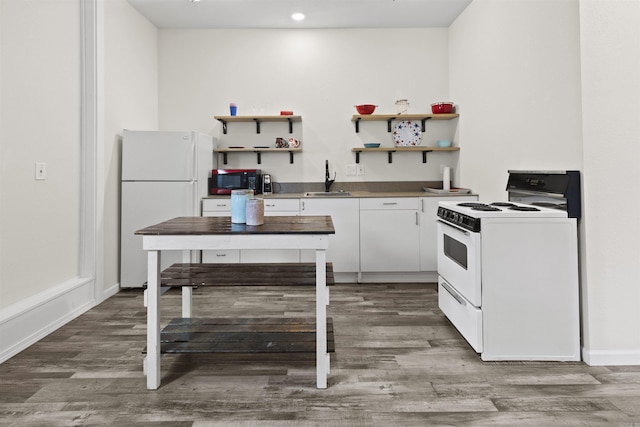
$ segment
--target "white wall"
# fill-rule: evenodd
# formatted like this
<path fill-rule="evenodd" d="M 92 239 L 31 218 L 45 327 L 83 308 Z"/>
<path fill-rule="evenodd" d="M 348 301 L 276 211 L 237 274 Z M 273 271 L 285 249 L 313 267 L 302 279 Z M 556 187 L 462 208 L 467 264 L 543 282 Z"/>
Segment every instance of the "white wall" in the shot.
<path fill-rule="evenodd" d="M 286 125 L 264 123 L 259 136 L 251 124 L 229 124 L 229 134 L 222 136 L 220 124 L 213 119 L 213 115 L 229 115 L 229 102 L 237 102 L 240 115 L 263 114 L 279 114 L 280 110 L 291 110 L 302 116 L 303 122 L 294 126 L 295 136 L 301 138 L 303 151 L 291 166 L 287 155 L 263 154 L 261 168 L 273 174 L 277 182 L 319 182 L 324 180 L 324 160 L 328 159 L 339 181 L 355 180 L 382 181 L 401 180 L 416 181 L 440 178 L 439 164 L 445 162 L 453 167 L 458 154 L 432 154 L 426 166 L 418 153 L 395 155 L 392 164 L 388 164 L 386 153 L 362 155 L 365 177 L 345 177 L 345 165 L 356 163 L 351 147 L 361 147 L 363 142 L 376 141 L 392 146 L 392 135 L 386 132 L 386 123 L 361 123 L 361 133 L 356 134 L 351 120 L 356 104 L 369 103 L 378 105 L 377 113 L 396 113 L 395 100 L 405 98 L 411 103 L 410 112 L 430 112 L 430 103 L 448 99 L 448 42 L 446 29 L 366 30 L 161 30 L 159 49 L 160 91 L 160 126 L 164 129 L 196 129 L 220 138 L 221 146 L 273 145 L 277 136 L 288 136 Z M 434 145 L 438 138 L 453 137 L 457 121 L 428 123 L 422 144 Z M 257 167 L 256 155 L 229 156 L 229 167 Z"/>
<path fill-rule="evenodd" d="M 126 0 L 110 0 L 105 2 L 105 79 L 104 168 L 105 172 L 104 217 L 104 278 L 105 288 L 119 285 L 120 199 L 120 154 L 122 129 L 158 129 L 158 29 L 143 17 Z"/>
<path fill-rule="evenodd" d="M 95 303 L 118 291 L 120 135 L 124 127 L 157 129 L 157 30 L 124 0 L 111 0 L 101 3 L 95 18 L 97 22 L 104 22 L 105 34 L 98 34 L 98 39 L 107 39 L 103 48 L 98 41 L 96 49 L 100 64 L 104 63 L 104 91 L 108 96 L 98 99 L 96 110 L 105 114 L 98 119 L 103 123 L 104 135 L 97 139 L 105 143 L 97 157 L 100 165 L 86 164 L 87 168 L 97 168 L 99 190 L 90 189 L 87 196 L 105 197 L 95 204 L 102 210 L 96 213 L 96 235 L 105 236 L 96 240 L 105 246 L 96 249 L 100 258 L 95 266 L 84 266 L 99 278 L 80 277 L 79 266 L 81 191 L 80 173 L 81 145 L 90 145 L 81 141 L 81 75 L 82 57 L 81 0 L 1 0 L 0 5 L 0 78 L 1 104 L 0 259 L 0 363 L 92 307 Z M 34 181 L 34 165 L 36 161 L 47 161 L 47 180 Z M 103 289 L 94 289 L 94 283 L 102 284 Z M 82 244 L 94 244 L 92 237 Z"/>
<path fill-rule="evenodd" d="M 583 359 L 592 364 L 640 364 L 640 321 L 638 229 L 627 225 L 637 223 L 638 197 L 629 198 L 628 188 L 638 188 L 638 116 L 638 21 L 638 3 L 621 1 L 564 0 L 548 1 L 526 0 L 475 0 L 450 28 L 451 96 L 462 105 L 459 129 L 461 145 L 461 184 L 476 189 L 485 200 L 506 199 L 505 182 L 507 169 L 580 169 L 583 177 L 583 217 L 580 229 L 583 312 Z M 601 106 L 614 103 L 616 107 L 604 112 Z"/>
<path fill-rule="evenodd" d="M 460 133 L 461 147 L 460 162 L 461 184 L 475 189 L 482 198 L 491 201 L 507 199 L 506 182 L 508 169 L 545 170 L 582 169 L 579 28 L 577 0 L 538 1 L 520 0 L 475 0 L 450 27 L 451 97 L 461 105 Z"/>
<path fill-rule="evenodd" d="M 80 88 L 80 21 L 79 2 L 75 0 L 43 1 L 3 0 L 0 5 L 1 46 L 0 105 L 0 310 L 76 277 L 78 273 L 79 206 Z M 46 162 L 47 180 L 34 181 L 35 161 Z"/>
<path fill-rule="evenodd" d="M 626 363 L 640 364 L 640 244 L 640 233 L 637 226 L 640 200 L 637 196 L 640 185 L 640 54 L 640 1 L 580 0 L 583 111 L 585 216 L 584 221 L 584 270 L 583 285 L 585 312 L 585 345 L 588 350 L 587 355 L 592 364 L 608 364 L 614 358 L 622 359 Z"/>

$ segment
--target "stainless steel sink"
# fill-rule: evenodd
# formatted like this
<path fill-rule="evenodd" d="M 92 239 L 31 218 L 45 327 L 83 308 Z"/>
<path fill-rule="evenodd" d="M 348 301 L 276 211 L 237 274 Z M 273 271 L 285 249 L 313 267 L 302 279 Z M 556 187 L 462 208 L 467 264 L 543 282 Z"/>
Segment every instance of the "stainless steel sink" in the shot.
<path fill-rule="evenodd" d="M 304 193 L 304 197 L 318 197 L 322 198 L 331 197 L 346 197 L 351 196 L 351 192 L 339 191 L 331 191 L 329 192 L 308 192 Z"/>

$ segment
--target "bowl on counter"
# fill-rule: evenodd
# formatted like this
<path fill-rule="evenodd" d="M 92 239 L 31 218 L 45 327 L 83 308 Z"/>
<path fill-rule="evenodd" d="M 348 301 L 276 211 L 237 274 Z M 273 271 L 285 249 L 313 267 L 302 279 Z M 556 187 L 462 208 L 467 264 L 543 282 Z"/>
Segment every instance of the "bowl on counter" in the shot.
<path fill-rule="evenodd" d="M 364 143 L 364 147 L 367 148 L 376 148 L 380 147 L 381 144 L 379 143 Z"/>
<path fill-rule="evenodd" d="M 363 115 L 367 115 L 371 114 L 375 111 L 376 105 L 368 104 L 361 104 L 355 106 L 359 114 Z"/>
<path fill-rule="evenodd" d="M 453 102 L 439 102 L 437 103 L 432 103 L 431 105 L 432 113 L 435 114 L 443 114 L 452 113 L 453 111 Z"/>

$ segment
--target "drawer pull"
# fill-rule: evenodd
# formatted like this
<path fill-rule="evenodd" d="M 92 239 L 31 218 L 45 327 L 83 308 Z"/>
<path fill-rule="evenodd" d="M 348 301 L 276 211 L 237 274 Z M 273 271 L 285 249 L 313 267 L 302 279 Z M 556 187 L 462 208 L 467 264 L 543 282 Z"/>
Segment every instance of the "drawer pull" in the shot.
<path fill-rule="evenodd" d="M 443 282 L 441 284 L 444 289 L 461 305 L 466 306 L 466 301 L 460 296 L 447 284 Z"/>
<path fill-rule="evenodd" d="M 216 257 L 226 257 L 226 254 L 222 253 L 223 254 L 218 253 L 220 254 L 216 254 Z"/>
<path fill-rule="evenodd" d="M 396 205 L 399 203 L 395 202 L 383 202 L 383 205 Z"/>

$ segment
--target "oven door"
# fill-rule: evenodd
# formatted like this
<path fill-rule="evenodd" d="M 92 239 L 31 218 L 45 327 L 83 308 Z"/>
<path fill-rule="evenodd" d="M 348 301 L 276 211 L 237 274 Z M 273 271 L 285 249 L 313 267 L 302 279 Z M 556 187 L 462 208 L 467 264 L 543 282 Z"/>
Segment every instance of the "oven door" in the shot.
<path fill-rule="evenodd" d="M 437 228 L 437 269 L 439 276 L 443 277 L 459 293 L 467 300 L 476 307 L 481 307 L 481 233 L 471 232 L 442 221 L 438 219 Z"/>

